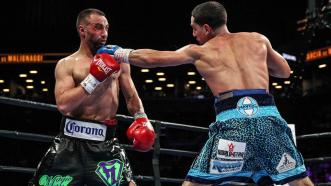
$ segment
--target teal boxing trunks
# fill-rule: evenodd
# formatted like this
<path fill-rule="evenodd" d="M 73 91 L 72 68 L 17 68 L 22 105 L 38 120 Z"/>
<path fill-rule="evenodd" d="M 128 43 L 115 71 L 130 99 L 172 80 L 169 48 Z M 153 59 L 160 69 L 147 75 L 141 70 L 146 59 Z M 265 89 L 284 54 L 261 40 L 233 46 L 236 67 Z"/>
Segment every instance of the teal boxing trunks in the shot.
<path fill-rule="evenodd" d="M 268 94 L 266 90 L 262 89 L 250 89 L 248 90 L 236 90 L 222 93 L 215 97 L 215 101 L 216 121 L 209 126 L 209 138 L 193 163 L 186 177 L 188 181 L 205 184 L 220 185 L 230 182 L 255 183 L 259 185 L 284 184 L 299 178 L 303 178 L 307 176 L 302 156 L 295 146 L 290 128 L 287 126 L 287 122 L 281 117 L 276 106 L 272 95 Z"/>

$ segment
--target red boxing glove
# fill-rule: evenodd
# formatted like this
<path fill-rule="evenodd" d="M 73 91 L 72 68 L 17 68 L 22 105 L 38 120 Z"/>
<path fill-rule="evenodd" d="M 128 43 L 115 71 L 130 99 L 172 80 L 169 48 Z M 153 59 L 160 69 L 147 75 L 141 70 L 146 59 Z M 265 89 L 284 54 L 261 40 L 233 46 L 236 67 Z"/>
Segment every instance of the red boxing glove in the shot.
<path fill-rule="evenodd" d="M 149 121 L 146 117 L 142 117 L 140 118 L 136 118 L 135 120 L 130 126 L 127 131 L 127 137 L 131 140 L 133 141 L 133 148 L 139 151 L 144 152 L 148 151 L 153 147 L 155 135 L 153 127 Z"/>
<path fill-rule="evenodd" d="M 96 54 L 93 59 L 93 60 L 90 65 L 90 73 L 81 83 L 82 86 L 90 95 L 96 87 L 102 82 L 110 76 L 111 74 L 116 73 L 120 70 L 120 66 L 111 55 L 104 53 L 102 54 Z"/>

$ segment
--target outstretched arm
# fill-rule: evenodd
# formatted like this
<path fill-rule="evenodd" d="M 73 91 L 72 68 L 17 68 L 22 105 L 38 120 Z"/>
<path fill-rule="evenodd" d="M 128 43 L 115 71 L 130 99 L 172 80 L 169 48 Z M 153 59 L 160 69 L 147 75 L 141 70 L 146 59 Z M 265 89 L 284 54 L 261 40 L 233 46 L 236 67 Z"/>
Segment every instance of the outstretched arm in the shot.
<path fill-rule="evenodd" d="M 149 68 L 158 67 L 175 66 L 185 64 L 193 63 L 200 58 L 200 46 L 192 44 L 183 47 L 175 51 L 162 51 L 150 49 L 138 49 L 136 50 L 124 49 L 116 45 L 108 45 L 103 47 L 98 50 L 98 52 L 107 53 L 113 55 L 118 62 L 123 63 L 129 63 L 136 66 Z"/>
<path fill-rule="evenodd" d="M 161 51 L 150 49 L 142 49 L 134 50 L 130 53 L 129 58 L 129 60 L 130 64 L 141 67 L 145 67 L 150 68 L 158 67 L 175 66 L 185 64 L 194 63 L 195 61 L 194 49 L 195 45 L 189 45 L 175 51 Z"/>

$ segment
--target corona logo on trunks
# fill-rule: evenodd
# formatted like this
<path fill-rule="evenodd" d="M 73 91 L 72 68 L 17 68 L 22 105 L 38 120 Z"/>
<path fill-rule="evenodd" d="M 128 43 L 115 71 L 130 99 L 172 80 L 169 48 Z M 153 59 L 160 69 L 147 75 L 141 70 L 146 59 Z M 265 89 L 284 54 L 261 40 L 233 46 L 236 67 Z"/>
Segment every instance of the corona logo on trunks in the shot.
<path fill-rule="evenodd" d="M 253 116 L 258 112 L 259 108 L 259 106 L 257 102 L 254 98 L 247 96 L 242 98 L 237 102 L 237 108 L 238 112 L 239 112 L 245 116 L 249 117 Z"/>
<path fill-rule="evenodd" d="M 123 162 L 118 159 L 116 159 L 109 161 L 105 161 L 99 162 L 96 170 L 95 171 L 95 172 L 102 180 L 107 186 L 119 186 L 121 185 L 121 181 L 123 177 L 122 174 L 124 165 Z"/>
<path fill-rule="evenodd" d="M 65 122 L 64 133 L 67 136 L 84 139 L 86 139 L 98 141 L 104 141 L 107 128 L 105 125 L 101 125 L 101 124 L 87 122 L 75 120 L 72 120 L 67 118 Z"/>

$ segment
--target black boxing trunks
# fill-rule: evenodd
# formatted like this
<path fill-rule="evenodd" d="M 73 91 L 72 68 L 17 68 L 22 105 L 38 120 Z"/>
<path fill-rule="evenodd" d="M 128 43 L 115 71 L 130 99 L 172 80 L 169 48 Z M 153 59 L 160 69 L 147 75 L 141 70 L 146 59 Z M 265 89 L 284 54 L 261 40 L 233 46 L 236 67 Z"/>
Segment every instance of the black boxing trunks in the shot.
<path fill-rule="evenodd" d="M 61 132 L 54 140 L 54 142 L 40 162 L 34 176 L 29 185 L 48 186 L 70 186 L 103 186 L 101 185 L 111 186 L 128 185 L 126 184 L 133 180 L 133 174 L 126 154 L 123 147 L 121 147 L 117 139 L 115 138 L 116 120 L 108 120 L 101 122 L 71 118 L 67 117 L 63 117 L 61 124 Z"/>

